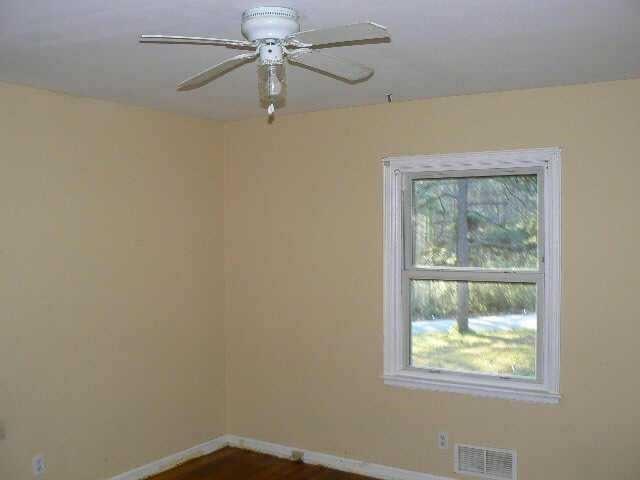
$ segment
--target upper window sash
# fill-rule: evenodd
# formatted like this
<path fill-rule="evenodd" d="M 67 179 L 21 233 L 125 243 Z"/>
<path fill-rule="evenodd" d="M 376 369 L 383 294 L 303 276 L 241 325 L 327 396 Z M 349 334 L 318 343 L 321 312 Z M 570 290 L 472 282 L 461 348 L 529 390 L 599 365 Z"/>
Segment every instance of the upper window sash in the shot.
<path fill-rule="evenodd" d="M 405 271 L 421 272 L 426 271 L 440 272 L 456 271 L 478 273 L 484 272 L 521 273 L 536 272 L 544 275 L 544 169 L 543 165 L 533 166 L 526 165 L 521 167 L 456 170 L 427 170 L 419 172 L 407 172 L 401 174 L 402 194 L 402 212 L 403 262 Z M 494 267 L 490 268 L 476 267 L 415 265 L 415 232 L 416 224 L 414 210 L 413 185 L 415 181 L 434 179 L 494 177 L 516 175 L 536 175 L 537 185 L 537 268 L 514 268 Z"/>

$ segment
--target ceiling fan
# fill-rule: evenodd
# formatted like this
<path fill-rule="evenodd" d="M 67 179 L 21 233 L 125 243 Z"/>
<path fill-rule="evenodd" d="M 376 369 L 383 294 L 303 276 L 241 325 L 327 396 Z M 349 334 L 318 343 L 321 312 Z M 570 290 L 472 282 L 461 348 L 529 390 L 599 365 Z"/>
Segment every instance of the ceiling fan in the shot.
<path fill-rule="evenodd" d="M 270 117 L 276 109 L 284 105 L 286 93 L 285 63 L 309 68 L 352 83 L 368 79 L 373 73 L 373 68 L 317 51 L 317 47 L 335 47 L 355 42 L 364 43 L 389 38 L 387 28 L 372 22 L 367 22 L 314 30 L 300 31 L 299 15 L 296 10 L 286 7 L 256 7 L 246 10 L 242 15 L 241 31 L 246 40 L 234 40 L 213 38 L 159 35 L 141 35 L 139 40 L 143 43 L 189 44 L 223 46 L 228 48 L 254 50 L 230 58 L 180 83 L 176 89 L 180 91 L 192 90 L 203 86 L 235 68 L 258 59 L 258 86 L 261 103 L 266 108 Z"/>

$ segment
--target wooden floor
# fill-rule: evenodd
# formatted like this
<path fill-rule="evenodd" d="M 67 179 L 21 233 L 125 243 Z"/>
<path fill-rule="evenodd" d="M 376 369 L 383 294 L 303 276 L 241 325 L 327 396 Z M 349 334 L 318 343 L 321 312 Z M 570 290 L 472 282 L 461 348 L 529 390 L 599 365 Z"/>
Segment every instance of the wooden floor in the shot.
<path fill-rule="evenodd" d="M 187 462 L 173 469 L 150 478 L 149 480 L 228 480 L 232 479 L 245 480 L 272 480 L 276 479 L 289 480 L 372 480 L 368 477 L 332 470 L 325 467 L 305 464 L 258 453 L 227 447 L 208 455 Z"/>

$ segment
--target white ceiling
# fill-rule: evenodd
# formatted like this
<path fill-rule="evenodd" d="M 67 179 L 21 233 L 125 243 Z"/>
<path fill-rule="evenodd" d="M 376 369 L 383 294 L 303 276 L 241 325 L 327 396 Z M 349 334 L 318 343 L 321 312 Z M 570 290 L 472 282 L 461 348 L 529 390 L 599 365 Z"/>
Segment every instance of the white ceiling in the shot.
<path fill-rule="evenodd" d="M 351 85 L 299 68 L 289 67 L 287 113 L 384 102 L 387 91 L 393 93 L 394 101 L 471 93 L 640 77 L 640 0 L 287 0 L 274 2 L 299 9 L 304 29 L 371 20 L 389 27 L 392 42 L 336 48 L 331 53 L 373 66 L 377 73 L 365 83 Z M 138 33 L 192 35 L 240 38 L 240 13 L 246 8 L 262 4 L 256 0 L 0 0 L 0 81 L 29 85 L 36 87 L 220 119 L 245 118 L 264 114 L 258 104 L 255 65 L 241 67 L 203 88 L 190 92 L 175 92 L 176 83 L 238 52 L 220 47 L 188 45 L 141 45 L 136 42 Z"/>

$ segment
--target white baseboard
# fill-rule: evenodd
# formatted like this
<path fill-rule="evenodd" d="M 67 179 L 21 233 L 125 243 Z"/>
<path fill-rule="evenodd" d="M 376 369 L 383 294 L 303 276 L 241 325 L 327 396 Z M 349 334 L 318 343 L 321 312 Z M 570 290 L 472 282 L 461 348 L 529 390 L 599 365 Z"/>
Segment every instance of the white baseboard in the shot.
<path fill-rule="evenodd" d="M 141 480 L 170 469 L 184 462 L 213 452 L 229 445 L 227 437 L 224 435 L 182 451 L 170 455 L 111 478 L 108 480 Z"/>
<path fill-rule="evenodd" d="M 337 470 L 371 477 L 383 480 L 453 480 L 449 478 L 361 461 L 349 459 L 312 451 L 234 435 L 224 435 L 205 443 L 174 454 L 114 477 L 108 480 L 141 480 L 166 470 L 186 461 L 215 451 L 227 446 L 235 447 L 267 454 L 283 458 L 291 458 L 294 451 L 303 453 L 303 461 L 309 464 L 320 465 Z"/>

